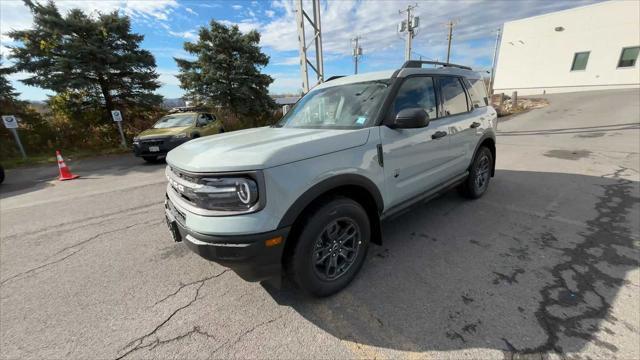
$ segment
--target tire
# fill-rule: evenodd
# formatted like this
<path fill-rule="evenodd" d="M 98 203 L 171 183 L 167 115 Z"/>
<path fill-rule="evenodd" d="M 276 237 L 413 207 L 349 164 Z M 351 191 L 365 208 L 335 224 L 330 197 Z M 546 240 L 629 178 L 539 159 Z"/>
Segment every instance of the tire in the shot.
<path fill-rule="evenodd" d="M 292 279 L 304 292 L 319 297 L 329 296 L 345 288 L 355 277 L 363 265 L 371 238 L 370 221 L 366 212 L 360 204 L 349 198 L 340 196 L 333 198 L 317 207 L 310 213 L 305 215 L 306 221 L 298 237 L 298 241 L 288 264 L 287 268 Z M 338 245 L 341 237 L 344 238 L 342 247 Z"/>
<path fill-rule="evenodd" d="M 493 165 L 493 156 L 491 150 L 485 146 L 481 146 L 478 150 L 470 168 L 469 169 L 469 175 L 463 184 L 461 185 L 460 190 L 463 196 L 472 199 L 476 199 L 481 197 L 485 193 L 488 188 L 491 177 L 491 172 Z"/>
<path fill-rule="evenodd" d="M 156 156 L 143 156 L 143 158 L 146 162 L 151 163 L 158 163 L 158 157 Z"/>

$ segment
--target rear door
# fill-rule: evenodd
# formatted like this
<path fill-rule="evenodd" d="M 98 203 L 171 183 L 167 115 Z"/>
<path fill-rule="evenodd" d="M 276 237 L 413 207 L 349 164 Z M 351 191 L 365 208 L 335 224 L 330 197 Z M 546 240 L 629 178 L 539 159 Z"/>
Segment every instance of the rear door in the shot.
<path fill-rule="evenodd" d="M 464 78 L 455 76 L 439 76 L 438 81 L 443 121 L 448 127 L 450 136 L 451 164 L 452 177 L 453 176 L 463 173 L 468 167 L 474 149 L 472 144 L 474 144 L 476 129 L 480 124 L 477 120 L 480 116 L 479 112 L 473 111 L 468 94 L 464 85 Z"/>
<path fill-rule="evenodd" d="M 434 78 L 430 76 L 413 76 L 404 79 L 395 98 L 388 116 L 392 118 L 402 109 L 421 107 L 429 114 L 430 122 L 427 127 L 415 129 L 392 129 L 383 125 L 379 126 L 383 152 L 385 184 L 389 208 L 426 191 L 446 180 L 451 171 L 448 169 L 451 158 L 451 153 L 449 148 L 448 125 L 440 120 L 438 116 L 439 111 L 438 98 L 436 94 Z"/>

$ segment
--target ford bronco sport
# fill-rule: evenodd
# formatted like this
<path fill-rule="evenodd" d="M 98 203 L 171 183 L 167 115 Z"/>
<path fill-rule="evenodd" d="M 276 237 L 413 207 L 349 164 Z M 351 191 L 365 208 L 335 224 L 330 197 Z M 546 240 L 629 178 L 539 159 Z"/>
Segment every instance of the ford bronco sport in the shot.
<path fill-rule="evenodd" d="M 468 198 L 478 198 L 484 194 L 494 173 L 496 113 L 489 105 L 482 77 L 465 66 L 408 60 L 401 69 L 329 79 L 309 92 L 274 126 L 232 132 L 191 141 L 172 150 L 167 157 L 166 219 L 175 241 L 184 241 L 189 248 L 203 257 L 233 269 L 239 276 L 248 281 L 279 280 L 285 273 L 303 290 L 315 296 L 326 296 L 341 290 L 354 279 L 364 262 L 370 243 L 381 243 L 380 221 L 457 186 Z M 424 64 L 441 66 L 437 68 L 422 68 Z"/>

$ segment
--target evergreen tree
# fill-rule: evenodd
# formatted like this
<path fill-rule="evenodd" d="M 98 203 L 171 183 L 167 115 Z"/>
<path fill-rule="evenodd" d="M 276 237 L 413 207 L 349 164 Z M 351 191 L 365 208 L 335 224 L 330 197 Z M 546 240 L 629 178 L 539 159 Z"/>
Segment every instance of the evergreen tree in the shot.
<path fill-rule="evenodd" d="M 34 25 L 33 29 L 12 31 L 7 34 L 14 40 L 21 43 L 21 46 L 12 47 L 13 71 L 23 71 L 32 75 L 21 81 L 26 84 L 52 90 L 58 93 L 74 92 L 87 98 L 87 103 L 93 104 L 98 100 L 107 111 L 103 119 L 107 120 L 110 111 L 117 108 L 158 106 L 162 97 L 153 93 L 158 87 L 155 59 L 150 52 L 139 48 L 144 36 L 132 33 L 129 17 L 119 15 L 117 11 L 92 17 L 77 9 L 72 10 L 63 16 L 52 1 L 45 4 L 35 3 L 31 0 L 23 0 L 33 14 Z"/>
<path fill-rule="evenodd" d="M 260 117 L 270 113 L 276 107 L 268 92 L 268 86 L 274 81 L 270 76 L 261 73 L 260 69 L 268 64 L 269 57 L 261 52 L 259 45 L 260 35 L 256 30 L 243 34 L 236 25 L 228 27 L 212 19 L 209 28 L 202 27 L 199 32 L 199 39 L 195 42 L 185 42 L 184 49 L 197 58 L 193 61 L 175 58 L 180 70 L 178 77 L 189 98 L 229 110 L 235 115 L 255 117 Z"/>

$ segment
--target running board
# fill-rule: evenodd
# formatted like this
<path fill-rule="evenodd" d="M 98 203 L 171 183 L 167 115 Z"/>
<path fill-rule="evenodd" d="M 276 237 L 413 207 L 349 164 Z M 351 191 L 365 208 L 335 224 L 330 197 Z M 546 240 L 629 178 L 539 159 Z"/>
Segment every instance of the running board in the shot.
<path fill-rule="evenodd" d="M 414 199 L 395 206 L 384 212 L 381 216 L 381 220 L 395 217 L 405 212 L 415 205 L 421 204 L 441 195 L 454 187 L 458 186 L 466 179 L 470 172 L 466 171 L 464 173 L 453 178 L 419 195 Z"/>

